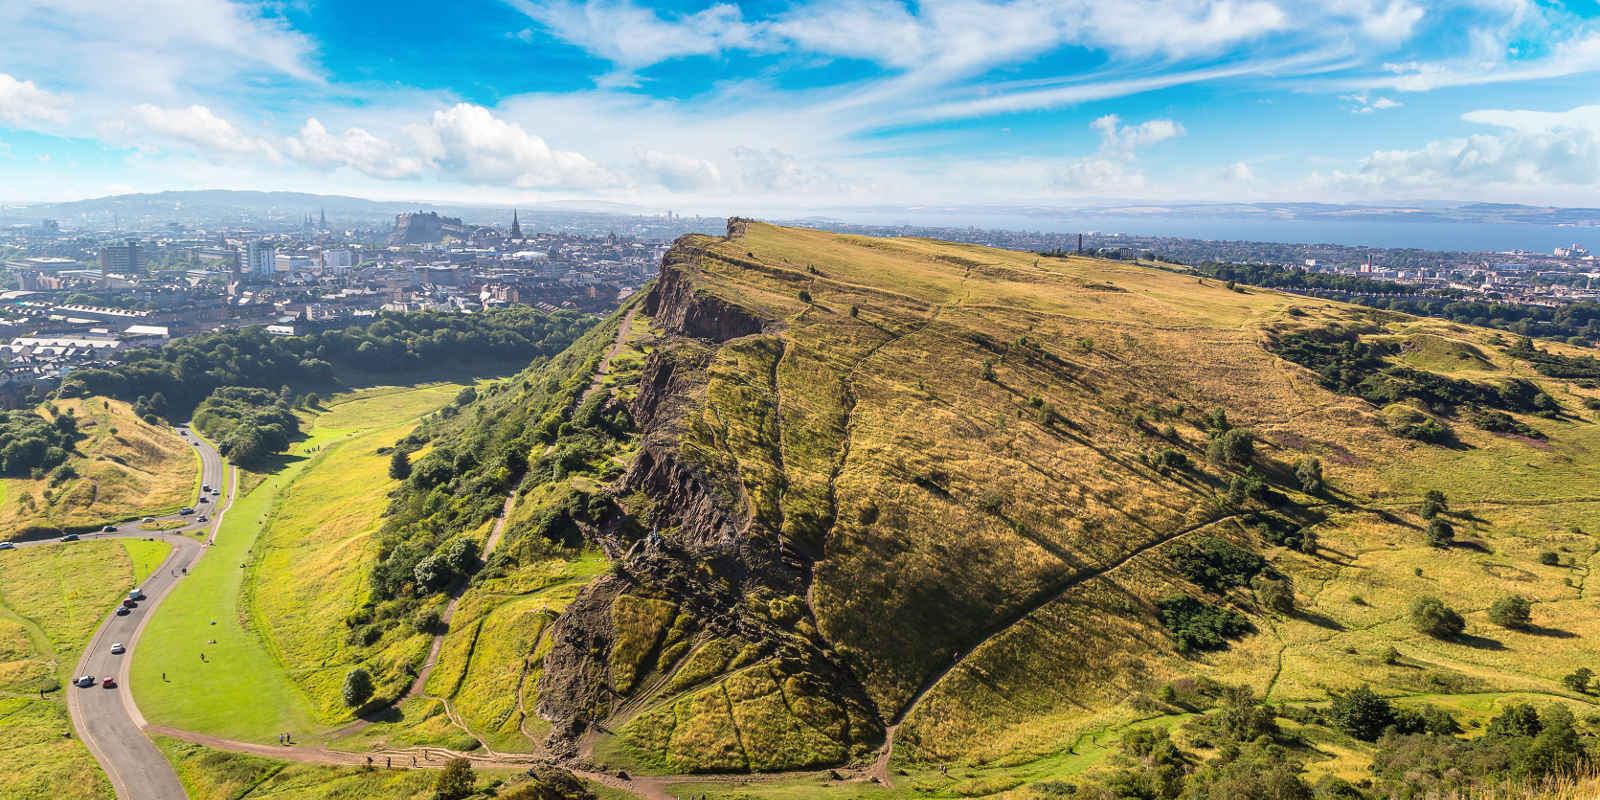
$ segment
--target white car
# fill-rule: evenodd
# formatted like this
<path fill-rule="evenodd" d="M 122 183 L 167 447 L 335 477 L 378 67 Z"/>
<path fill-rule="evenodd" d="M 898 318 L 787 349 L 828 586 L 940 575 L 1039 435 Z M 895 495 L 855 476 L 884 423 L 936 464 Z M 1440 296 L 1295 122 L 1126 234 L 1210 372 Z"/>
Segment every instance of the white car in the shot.
<path fill-rule="evenodd" d="M 114 643 L 110 649 L 111 654 L 118 655 L 122 654 L 126 651 L 123 643 Z"/>
<path fill-rule="evenodd" d="M 77 678 L 73 681 L 74 685 L 84 689 L 95 685 L 95 677 L 91 675 L 85 675 Z"/>
<path fill-rule="evenodd" d="M 0 542 L 0 550 L 6 550 L 15 549 L 16 545 L 13 543 L 8 541 L 6 542 Z"/>

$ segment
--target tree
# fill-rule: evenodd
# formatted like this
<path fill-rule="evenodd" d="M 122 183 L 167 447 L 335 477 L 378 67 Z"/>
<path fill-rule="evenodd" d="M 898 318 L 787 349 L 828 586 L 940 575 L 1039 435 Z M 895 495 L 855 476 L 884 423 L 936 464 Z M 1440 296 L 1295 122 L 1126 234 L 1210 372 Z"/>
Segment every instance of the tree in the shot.
<path fill-rule="evenodd" d="M 1292 614 L 1295 609 L 1294 591 L 1290 582 L 1287 578 L 1280 579 L 1263 575 L 1257 577 L 1254 582 L 1254 587 L 1258 598 L 1262 605 L 1281 614 Z"/>
<path fill-rule="evenodd" d="M 1336 727 L 1350 736 L 1365 741 L 1375 741 L 1394 720 L 1394 712 L 1389 702 L 1372 691 L 1368 685 L 1364 685 L 1341 694 L 1330 693 L 1333 701 L 1328 712 L 1329 721 Z"/>
<path fill-rule="evenodd" d="M 1446 521 L 1437 517 L 1429 521 L 1426 532 L 1428 543 L 1435 547 L 1448 547 L 1454 538 L 1454 528 Z"/>
<path fill-rule="evenodd" d="M 408 454 L 403 450 L 396 449 L 392 454 L 388 472 L 390 479 L 404 480 L 411 475 L 411 465 Z"/>
<path fill-rule="evenodd" d="M 1316 494 L 1322 491 L 1324 485 L 1322 471 L 1322 466 L 1319 459 L 1315 456 L 1306 456 L 1299 460 L 1296 466 L 1295 473 L 1303 491 L 1309 494 Z"/>
<path fill-rule="evenodd" d="M 1586 667 L 1581 667 L 1562 678 L 1563 685 L 1575 692 L 1588 694 L 1590 681 L 1594 675 L 1593 671 Z"/>
<path fill-rule="evenodd" d="M 436 780 L 433 796 L 435 800 L 460 800 L 472 794 L 475 788 L 476 777 L 467 758 L 456 758 L 449 761 L 440 772 Z"/>
<path fill-rule="evenodd" d="M 1251 463 L 1254 455 L 1254 441 L 1252 432 L 1244 429 L 1232 428 L 1221 433 L 1213 439 L 1208 447 L 1208 458 L 1214 463 L 1241 466 Z"/>
<path fill-rule="evenodd" d="M 316 408 L 320 406 L 322 400 L 319 394 L 315 392 L 308 392 L 304 398 L 304 405 L 308 408 Z"/>
<path fill-rule="evenodd" d="M 1491 623 L 1504 628 L 1514 629 L 1527 627 L 1531 622 L 1531 603 L 1527 598 L 1514 594 L 1502 597 L 1495 601 L 1488 610 L 1488 617 Z"/>
<path fill-rule="evenodd" d="M 802 302 L 808 304 L 812 303 L 812 296 L 807 290 L 800 290 L 798 294 L 798 298 Z"/>
<path fill-rule="evenodd" d="M 1410 618 L 1413 625 L 1418 631 L 1441 639 L 1447 639 L 1459 635 L 1464 629 L 1465 623 L 1460 614 L 1443 603 L 1440 599 L 1430 596 L 1421 596 L 1414 601 L 1410 610 Z"/>
<path fill-rule="evenodd" d="M 342 699 L 346 706 L 354 708 L 363 704 L 371 698 L 374 688 L 370 673 L 364 668 L 359 666 L 352 669 L 347 673 L 342 689 Z"/>

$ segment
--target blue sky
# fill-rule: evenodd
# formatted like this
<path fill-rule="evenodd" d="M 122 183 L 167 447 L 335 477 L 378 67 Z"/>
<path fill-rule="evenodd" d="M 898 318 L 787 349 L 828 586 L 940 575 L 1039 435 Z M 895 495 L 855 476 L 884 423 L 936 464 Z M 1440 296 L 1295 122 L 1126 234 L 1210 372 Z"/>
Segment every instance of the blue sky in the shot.
<path fill-rule="evenodd" d="M 0 201 L 58 200 L 130 191 L 199 188 L 285 189 L 398 199 L 634 206 L 720 214 L 917 205 L 1060 205 L 1226 201 L 1416 202 L 1461 199 L 1600 206 L 1600 4 L 1525 0 L 937 0 L 800 0 L 732 4 L 630 0 L 280 1 L 184 0 L 54 0 L 0 5 Z"/>

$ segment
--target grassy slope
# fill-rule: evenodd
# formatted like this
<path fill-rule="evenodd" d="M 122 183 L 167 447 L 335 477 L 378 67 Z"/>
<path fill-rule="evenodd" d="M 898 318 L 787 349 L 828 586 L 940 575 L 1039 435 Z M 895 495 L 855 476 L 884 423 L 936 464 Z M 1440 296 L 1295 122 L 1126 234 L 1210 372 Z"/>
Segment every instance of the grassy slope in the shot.
<path fill-rule="evenodd" d="M 87 750 L 72 736 L 63 690 L 84 645 L 122 592 L 134 583 L 134 567 L 121 544 L 110 541 L 88 541 L 62 545 L 48 545 L 0 553 L 0 731 L 0 755 L 10 767 L 0 773 L 0 797 L 111 798 L 111 787 Z M 44 699 L 39 696 L 40 687 L 49 690 Z"/>
<path fill-rule="evenodd" d="M 152 621 L 134 663 L 141 709 L 153 723 L 234 738 L 261 741 L 285 729 L 308 741 L 349 714 L 335 700 L 342 677 L 343 615 L 365 584 L 360 543 L 373 526 L 388 489 L 387 458 L 373 452 L 408 430 L 418 415 L 447 401 L 461 387 L 446 383 L 413 388 L 385 387 L 338 397 L 308 425 L 307 438 L 296 444 L 283 465 L 263 478 L 227 512 L 216 544 Z M 405 652 L 418 658 L 427 645 L 422 636 Z M 161 673 L 185 678 L 161 682 Z"/>
<path fill-rule="evenodd" d="M 349 715 L 338 696 L 344 676 L 356 659 L 340 636 L 345 615 L 364 601 L 371 556 L 367 544 L 394 485 L 387 473 L 390 457 L 376 452 L 408 434 L 422 415 L 447 404 L 462 387 L 457 384 L 441 384 L 403 390 L 370 391 L 337 398 L 312 421 L 311 432 L 320 439 L 332 436 L 295 481 L 279 494 L 280 505 L 263 537 L 249 574 L 252 617 L 278 659 L 310 696 L 321 719 L 330 722 Z M 403 651 L 427 646 L 423 636 Z"/>
<path fill-rule="evenodd" d="M 125 550 L 132 565 L 133 580 L 135 584 L 140 583 L 152 573 L 171 552 L 172 546 L 165 541 L 130 539 L 122 539 L 121 543 Z"/>
<path fill-rule="evenodd" d="M 55 405 L 64 413 L 69 407 L 79 420 L 79 429 L 84 435 L 68 462 L 80 475 L 51 490 L 47 479 L 4 479 L 0 496 L 0 535 L 9 538 L 33 529 L 79 528 L 155 513 L 165 513 L 193 501 L 199 462 L 191 448 L 165 425 L 150 425 L 134 416 L 128 404 L 98 397 L 57 401 Z"/>
<path fill-rule="evenodd" d="M 1057 259 L 918 240 L 878 240 L 752 225 L 746 237 L 713 245 L 694 276 L 698 287 L 783 322 L 776 362 L 752 345 L 729 344 L 708 371 L 710 406 L 698 419 L 716 435 L 685 442 L 737 458 L 754 514 L 795 522 L 827 496 L 830 476 L 839 513 L 816 571 L 811 606 L 825 641 L 863 665 L 867 687 L 891 721 L 956 655 L 985 644 L 918 701 L 898 735 L 898 758 L 1054 766 L 1030 777 L 1077 772 L 1084 760 L 1061 758 L 1064 746 L 1136 719 L 1126 701 L 1173 678 L 1195 673 L 1252 685 L 1275 700 L 1324 700 L 1326 690 L 1370 682 L 1392 695 L 1436 702 L 1440 683 L 1475 692 L 1462 710 L 1473 720 L 1526 692 L 1590 703 L 1561 689 L 1558 676 L 1600 659 L 1585 583 L 1600 522 L 1600 475 L 1592 471 L 1600 430 L 1578 399 L 1593 392 L 1539 376 L 1504 355 L 1490 331 L 1363 310 L 1265 291 L 1231 292 L 1216 283 L 1121 262 Z M 1215 406 L 1258 434 L 1263 463 L 1282 470 L 1306 453 L 1321 457 L 1337 504 L 1299 497 L 1329 518 L 1316 527 L 1324 548 L 1315 557 L 1265 548 L 1277 567 L 1294 577 L 1305 613 L 1288 618 L 1252 613 L 1259 632 L 1221 653 L 1180 659 L 1154 617 L 1151 600 L 1182 586 L 1150 544 L 1200 530 L 1246 543 L 1254 538 L 1213 500 L 1225 476 L 1212 469 L 1163 477 L 1139 458 L 1174 445 L 1201 461 L 1205 441 L 1200 414 Z M 1318 388 L 1310 372 L 1271 356 L 1261 345 L 1269 327 L 1336 322 L 1374 323 L 1374 334 L 1408 342 L 1400 361 L 1458 377 L 1495 381 L 1515 374 L 1539 382 L 1571 412 L 1567 420 L 1526 419 L 1551 437 L 1548 445 L 1454 425 L 1466 447 L 1447 449 L 1396 439 L 1379 428 L 1374 407 Z M 1468 613 L 1470 639 L 1441 643 L 1414 633 L 1404 621 L 1406 604 L 1419 593 L 1435 593 Z M 1425 546 L 1415 503 L 1431 487 L 1448 493 L 1461 536 L 1481 544 L 1441 551 Z M 1534 633 L 1507 632 L 1488 626 L 1482 609 L 1509 591 L 1539 599 Z M 740 435 L 738 419 L 778 406 L 784 491 L 762 497 L 774 461 L 769 434 Z M 773 386 L 762 403 L 718 391 L 719 380 Z M 1042 425 L 1029 397 L 1050 402 L 1067 422 Z M 1392 641 L 1406 656 L 1405 667 L 1388 666 L 1378 656 Z M 1560 551 L 1567 566 L 1543 567 L 1533 560 L 1544 548 Z M 1343 741 L 1314 756 L 1338 772 Z M 979 497 L 998 492 L 994 511 L 980 511 Z M 1177 444 L 1153 434 L 1170 423 Z M 985 360 L 993 360 L 994 381 L 981 377 Z M 1042 350 L 1014 344 L 1024 335 Z"/>

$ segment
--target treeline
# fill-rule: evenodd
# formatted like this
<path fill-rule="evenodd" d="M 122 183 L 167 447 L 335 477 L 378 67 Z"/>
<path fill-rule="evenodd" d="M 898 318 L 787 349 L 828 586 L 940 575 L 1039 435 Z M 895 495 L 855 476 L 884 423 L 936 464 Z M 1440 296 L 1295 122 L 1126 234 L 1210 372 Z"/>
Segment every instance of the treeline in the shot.
<path fill-rule="evenodd" d="M 172 419 L 184 418 L 218 387 L 328 387 L 345 371 L 391 375 L 419 371 L 430 367 L 491 362 L 521 364 L 562 351 L 589 327 L 588 319 L 571 312 L 545 313 L 523 306 L 470 314 L 430 312 L 385 313 L 371 323 L 289 337 L 271 336 L 259 327 L 185 337 L 157 349 L 133 350 L 119 366 L 76 370 L 62 382 L 61 396 L 105 395 L 132 402 Z M 160 404 L 150 403 L 159 394 Z"/>
<path fill-rule="evenodd" d="M 54 421 L 49 421 L 30 409 L 9 411 L 0 410 L 0 477 L 38 477 L 65 462 L 78 437 L 77 420 L 72 414 L 62 413 L 55 415 Z"/>
<path fill-rule="evenodd" d="M 226 386 L 217 388 L 195 409 L 192 419 L 193 426 L 217 442 L 219 452 L 231 461 L 247 467 L 260 465 L 272 454 L 284 451 L 300 432 L 298 417 L 291 411 L 292 394 L 251 387 Z"/>
<path fill-rule="evenodd" d="M 1428 289 L 1428 293 L 1441 295 L 1436 299 L 1415 297 L 1424 290 L 1417 286 L 1334 273 L 1314 273 L 1268 265 L 1217 264 L 1208 262 L 1196 268 L 1201 273 L 1222 280 L 1305 293 L 1338 292 L 1346 300 L 1366 306 L 1422 316 L 1442 318 L 1458 323 L 1506 330 L 1522 336 L 1560 339 L 1575 343 L 1600 343 L 1600 303 L 1586 301 L 1552 307 L 1470 300 L 1457 290 Z"/>
<path fill-rule="evenodd" d="M 1474 788 L 1512 782 L 1527 785 L 1586 773 L 1597 739 L 1565 706 L 1554 704 L 1540 710 L 1525 704 L 1509 705 L 1489 721 L 1482 736 L 1462 739 L 1463 726 L 1446 710 L 1430 705 L 1398 706 L 1364 686 L 1343 692 L 1330 692 L 1330 703 L 1318 706 L 1263 703 L 1246 687 L 1226 687 L 1201 678 L 1177 681 L 1134 701 L 1148 712 L 1191 715 L 1174 737 L 1167 727 L 1141 728 L 1125 734 L 1106 771 L 1084 782 L 1046 781 L 1030 785 L 1031 796 L 1108 800 L 1130 798 L 1145 800 L 1310 800 L 1314 798 L 1410 800 L 1468 795 Z M 1284 730 L 1279 718 L 1377 744 L 1368 779 L 1357 784 L 1329 775 L 1312 784 L 1305 779 L 1302 755 L 1317 751 L 1325 736 Z"/>
<path fill-rule="evenodd" d="M 1362 341 L 1354 331 L 1334 326 L 1311 331 L 1279 334 L 1268 341 L 1268 349 L 1276 355 L 1317 372 L 1319 385 L 1333 392 L 1355 396 L 1381 407 L 1417 400 L 1431 412 L 1448 417 L 1465 408 L 1471 423 L 1483 429 L 1542 438 L 1543 434 L 1511 417 L 1506 412 L 1528 413 L 1554 417 L 1561 412 L 1555 400 L 1529 380 L 1513 378 L 1495 386 L 1461 379 L 1454 379 L 1410 367 L 1388 364 L 1384 358 L 1399 351 L 1393 344 Z M 1398 409 L 1390 423 L 1391 431 L 1407 438 L 1446 443 L 1453 438 L 1445 426 L 1414 412 L 1409 415 Z"/>

